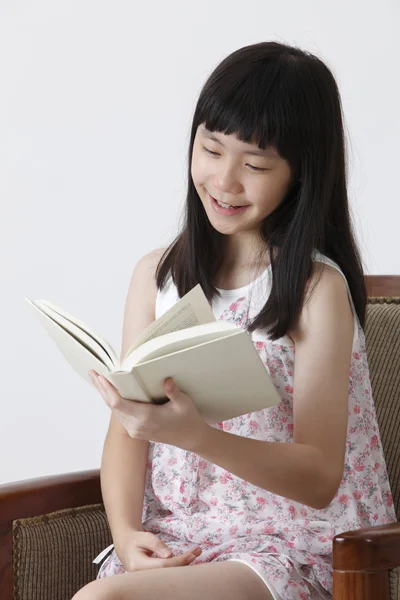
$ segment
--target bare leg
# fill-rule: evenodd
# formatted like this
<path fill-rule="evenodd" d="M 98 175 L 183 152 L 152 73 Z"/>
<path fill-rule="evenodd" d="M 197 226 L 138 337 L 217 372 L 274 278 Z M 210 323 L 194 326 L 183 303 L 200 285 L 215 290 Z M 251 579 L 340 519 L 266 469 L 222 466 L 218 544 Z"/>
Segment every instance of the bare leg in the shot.
<path fill-rule="evenodd" d="M 197 565 L 145 570 L 107 577 L 90 583 L 79 591 L 71 600 L 149 600 L 205 600 L 273 600 L 262 579 L 248 566 L 242 563 L 225 561 L 210 563 L 201 563 Z"/>

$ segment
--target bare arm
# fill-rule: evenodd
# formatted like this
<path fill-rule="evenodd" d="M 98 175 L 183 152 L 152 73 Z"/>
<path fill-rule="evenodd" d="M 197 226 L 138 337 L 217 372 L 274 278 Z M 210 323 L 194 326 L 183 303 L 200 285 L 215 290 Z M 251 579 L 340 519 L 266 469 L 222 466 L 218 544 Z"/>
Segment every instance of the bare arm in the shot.
<path fill-rule="evenodd" d="M 125 429 L 115 417 L 111 416 L 110 422 L 104 445 L 101 468 L 101 484 L 103 499 L 114 542 L 117 546 L 116 540 L 121 539 L 127 530 L 142 530 L 142 513 L 149 441 L 131 438 Z M 123 328 L 121 355 L 121 360 L 138 335 L 155 319 L 155 304 L 157 290 L 155 280 L 155 270 L 163 250 L 156 250 L 142 258 L 137 264 L 132 274 L 126 299 Z"/>
<path fill-rule="evenodd" d="M 342 276 L 330 268 L 326 268 L 309 301 L 304 305 L 298 326 L 291 335 L 294 340 L 296 353 L 295 366 L 293 407 L 294 413 L 294 443 L 268 442 L 241 437 L 209 427 L 202 439 L 189 449 L 251 483 L 274 493 L 318 509 L 326 507 L 334 497 L 340 484 L 343 472 L 347 425 L 349 374 L 354 326 L 353 316 Z"/>

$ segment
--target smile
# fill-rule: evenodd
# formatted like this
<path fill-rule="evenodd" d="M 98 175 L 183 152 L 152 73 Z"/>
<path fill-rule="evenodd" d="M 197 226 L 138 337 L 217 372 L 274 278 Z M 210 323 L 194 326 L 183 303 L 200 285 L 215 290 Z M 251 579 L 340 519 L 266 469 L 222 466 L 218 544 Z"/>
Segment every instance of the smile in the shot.
<path fill-rule="evenodd" d="M 210 200 L 212 208 L 219 214 L 226 216 L 232 216 L 236 215 L 241 214 L 249 207 L 249 205 L 243 206 L 234 206 L 226 204 L 220 202 L 216 199 L 209 195 Z"/>

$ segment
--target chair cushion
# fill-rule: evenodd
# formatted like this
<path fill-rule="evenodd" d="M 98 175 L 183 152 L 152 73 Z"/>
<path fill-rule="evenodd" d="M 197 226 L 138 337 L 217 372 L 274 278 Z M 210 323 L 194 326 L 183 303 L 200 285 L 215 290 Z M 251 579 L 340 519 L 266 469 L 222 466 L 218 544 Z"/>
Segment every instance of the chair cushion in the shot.
<path fill-rule="evenodd" d="M 390 596 L 391 600 L 399 600 L 400 598 L 400 568 L 396 568 L 389 571 L 390 578 L 389 580 L 390 582 Z"/>
<path fill-rule="evenodd" d="M 381 438 L 384 451 L 397 519 L 400 520 L 400 437 L 398 433 L 400 417 L 400 298 L 368 298 L 365 333 L 371 383 Z M 389 571 L 391 600 L 400 600 L 400 568 Z"/>
<path fill-rule="evenodd" d="M 111 543 L 111 535 L 103 505 L 98 504 L 79 508 L 63 510 L 32 518 L 20 519 L 13 522 L 13 555 L 14 587 L 13 600 L 70 600 L 75 593 L 88 582 L 95 579 L 98 568 L 92 562 L 99 552 Z"/>
<path fill-rule="evenodd" d="M 367 351 L 371 382 L 377 417 L 395 508 L 398 520 L 400 520 L 400 438 L 399 434 L 400 410 L 400 298 L 368 298 L 365 332 Z"/>

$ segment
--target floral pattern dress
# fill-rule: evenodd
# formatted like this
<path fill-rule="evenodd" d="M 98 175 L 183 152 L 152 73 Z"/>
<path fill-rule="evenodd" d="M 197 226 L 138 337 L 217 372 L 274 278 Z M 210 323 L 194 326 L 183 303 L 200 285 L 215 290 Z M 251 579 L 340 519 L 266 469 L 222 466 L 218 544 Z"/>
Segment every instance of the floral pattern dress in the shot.
<path fill-rule="evenodd" d="M 143 529 L 157 535 L 178 555 L 194 545 L 202 546 L 202 554 L 191 564 L 236 560 L 247 563 L 264 581 L 274 598 L 285 600 L 332 599 L 332 541 L 334 536 L 343 531 L 392 522 L 396 519 L 376 417 L 371 389 L 364 334 L 354 312 L 354 338 L 349 378 L 348 425 L 344 471 L 341 484 L 335 497 L 327 508 L 317 510 L 277 495 L 251 484 L 194 453 L 161 443 L 150 443 L 143 512 Z M 295 349 L 289 337 L 272 342 L 263 334 L 254 332 L 253 341 L 282 399 L 278 406 L 246 414 L 212 426 L 242 436 L 260 440 L 287 443 L 293 442 L 293 393 Z M 228 303 L 219 318 L 246 328 L 249 316 L 249 294 L 245 294 Z M 98 578 L 125 572 L 114 550 L 99 569 Z M 321 254 L 316 258 L 341 271 L 337 265 Z M 266 301 L 264 289 L 262 304 Z"/>

